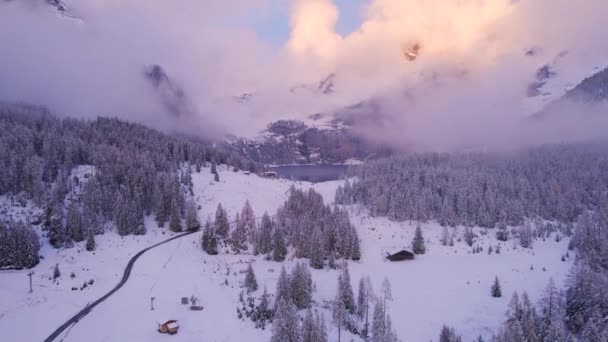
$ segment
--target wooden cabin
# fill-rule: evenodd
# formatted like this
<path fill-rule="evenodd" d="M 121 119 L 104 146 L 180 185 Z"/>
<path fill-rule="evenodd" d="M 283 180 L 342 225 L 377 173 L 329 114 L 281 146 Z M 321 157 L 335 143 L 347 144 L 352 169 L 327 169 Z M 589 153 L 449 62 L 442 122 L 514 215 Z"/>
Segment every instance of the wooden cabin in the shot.
<path fill-rule="evenodd" d="M 398 252 L 393 254 L 391 254 L 387 253 L 386 259 L 393 262 L 397 261 L 412 260 L 415 258 L 415 254 L 411 252 L 406 250 L 402 250 Z"/>
<path fill-rule="evenodd" d="M 176 334 L 178 331 L 179 325 L 177 324 L 177 320 L 169 320 L 162 324 L 158 324 L 158 330 L 160 333 L 164 333 L 172 335 Z"/>

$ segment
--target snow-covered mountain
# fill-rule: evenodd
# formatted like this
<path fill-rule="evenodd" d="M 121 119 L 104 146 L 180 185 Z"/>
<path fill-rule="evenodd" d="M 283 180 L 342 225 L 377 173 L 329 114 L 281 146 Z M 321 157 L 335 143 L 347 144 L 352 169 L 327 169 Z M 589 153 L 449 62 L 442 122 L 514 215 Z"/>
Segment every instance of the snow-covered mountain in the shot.
<path fill-rule="evenodd" d="M 349 163 L 388 155 L 392 152 L 390 148 L 372 143 L 354 132 L 352 127 L 331 116 L 326 116 L 319 114 L 310 117 L 311 125 L 303 122 L 294 120 L 281 120 L 271 123 L 258 137 L 251 139 L 236 139 L 232 141 L 233 147 L 244 156 L 258 162 L 269 164 L 320 164 Z"/>

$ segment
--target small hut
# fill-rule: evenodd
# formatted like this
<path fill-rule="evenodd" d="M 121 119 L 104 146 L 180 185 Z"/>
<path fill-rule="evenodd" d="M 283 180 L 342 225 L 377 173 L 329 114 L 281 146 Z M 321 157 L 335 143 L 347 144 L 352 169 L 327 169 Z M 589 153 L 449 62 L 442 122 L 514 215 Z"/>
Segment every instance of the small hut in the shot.
<path fill-rule="evenodd" d="M 169 320 L 162 324 L 158 324 L 158 331 L 161 333 L 173 335 L 177 333 L 178 331 L 179 325 L 177 324 L 177 320 Z"/>
<path fill-rule="evenodd" d="M 386 259 L 393 262 L 397 261 L 412 260 L 415 258 L 414 253 L 411 252 L 406 250 L 402 250 L 398 252 L 393 254 L 387 253 Z"/>

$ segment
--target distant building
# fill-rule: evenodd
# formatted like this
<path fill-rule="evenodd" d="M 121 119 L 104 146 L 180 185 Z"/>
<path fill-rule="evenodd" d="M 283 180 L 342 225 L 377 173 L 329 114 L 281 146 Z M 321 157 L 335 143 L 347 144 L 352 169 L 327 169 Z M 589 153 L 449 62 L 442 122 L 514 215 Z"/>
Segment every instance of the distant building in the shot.
<path fill-rule="evenodd" d="M 176 334 L 178 331 L 179 325 L 178 325 L 176 320 L 169 320 L 162 324 L 157 324 L 159 325 L 158 330 L 161 333 L 166 333 L 172 335 Z"/>
<path fill-rule="evenodd" d="M 415 257 L 414 253 L 406 250 L 402 250 L 398 252 L 393 254 L 391 254 L 387 253 L 386 259 L 390 261 L 396 261 L 413 260 Z"/>
<path fill-rule="evenodd" d="M 262 173 L 262 176 L 266 178 L 278 178 L 278 174 L 276 172 L 272 171 L 266 171 Z"/>

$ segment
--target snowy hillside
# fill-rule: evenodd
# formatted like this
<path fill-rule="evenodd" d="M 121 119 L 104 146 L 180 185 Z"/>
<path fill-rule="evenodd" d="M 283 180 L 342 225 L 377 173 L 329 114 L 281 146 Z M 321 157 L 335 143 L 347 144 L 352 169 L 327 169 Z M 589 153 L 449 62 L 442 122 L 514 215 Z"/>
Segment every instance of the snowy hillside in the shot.
<path fill-rule="evenodd" d="M 383 259 L 384 253 L 410 246 L 416 224 L 396 223 L 383 218 L 372 218 L 362 209 L 352 206 L 349 210 L 362 242 L 363 256 L 360 262 L 349 262 L 354 289 L 360 277 L 369 275 L 377 292 L 385 276 L 392 284 L 394 300 L 389 302 L 388 309 L 394 320 L 394 327 L 402 341 L 427 341 L 436 339 L 442 324 L 453 325 L 467 342 L 481 334 L 489 337 L 502 319 L 510 294 L 528 290 L 533 302 L 539 298 L 541 290 L 552 276 L 561 285 L 572 259 L 560 260 L 567 250 L 567 238 L 557 242 L 552 238 L 536 242 L 533 249 L 523 249 L 510 242 L 502 243 L 500 254 L 488 254 L 487 249 L 498 244 L 493 234 L 484 235 L 484 230 L 476 229 L 483 252 L 471 254 L 472 248 L 459 239 L 464 229 L 455 229 L 455 247 L 441 246 L 442 227 L 434 223 L 422 225 L 428 252 L 412 261 L 391 264 Z M 239 292 L 248 263 L 253 264 L 260 288 L 255 294 L 259 295 L 264 286 L 273 294 L 282 264 L 265 260 L 260 256 L 227 254 L 222 249 L 217 256 L 206 255 L 200 248 L 200 232 L 148 251 L 135 265 L 132 276 L 125 286 L 60 337 L 65 341 L 164 341 L 168 337 L 157 332 L 157 323 L 176 318 L 180 325 L 179 333 L 170 339 L 177 341 L 269 341 L 271 331 L 255 329 L 252 322 L 239 320 L 236 313 Z M 71 249 L 54 250 L 45 242 L 40 253 L 45 257 L 33 270 L 33 293 L 28 293 L 28 270 L 0 272 L 0 329 L 4 332 L 3 339 L 19 341 L 40 341 L 88 303 L 98 298 L 118 282 L 128 258 L 141 249 L 173 235 L 167 228 L 157 228 L 154 220 L 149 217 L 145 219 L 148 235 L 119 237 L 113 231 L 97 237 L 97 250 L 92 253 L 84 251 L 84 242 Z M 257 217 L 266 211 L 272 214 L 285 201 L 290 186 L 313 188 L 322 194 L 326 201 L 331 203 L 339 181 L 315 184 L 266 179 L 218 167 L 222 179 L 215 183 L 208 167 L 193 175 L 194 189 L 202 221 L 213 215 L 218 203 L 222 203 L 232 219 L 248 198 Z M 315 289 L 313 293 L 314 306 L 322 312 L 329 328 L 330 341 L 337 341 L 337 332 L 330 322 L 331 312 L 323 308 L 335 296 L 337 270 L 311 270 Z M 204 311 L 189 311 L 187 306 L 180 304 L 180 297 L 198 296 Z M 504 295 L 501 299 L 490 297 L 490 286 L 495 276 L 501 280 Z M 62 275 L 54 283 L 53 268 L 58 263 Z M 283 263 L 288 271 L 297 260 L 290 260 Z M 154 311 L 150 310 L 150 297 L 154 297 Z"/>

